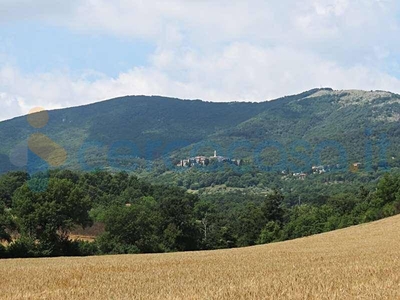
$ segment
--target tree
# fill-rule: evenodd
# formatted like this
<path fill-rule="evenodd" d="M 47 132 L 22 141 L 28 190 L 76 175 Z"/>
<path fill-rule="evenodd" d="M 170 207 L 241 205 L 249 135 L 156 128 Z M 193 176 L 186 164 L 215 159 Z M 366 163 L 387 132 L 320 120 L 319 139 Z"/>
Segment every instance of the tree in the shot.
<path fill-rule="evenodd" d="M 218 219 L 215 204 L 204 200 L 200 200 L 202 201 L 197 202 L 195 206 L 194 211 L 197 221 L 198 226 L 202 235 L 201 242 L 201 249 L 212 249 L 219 246 L 218 245 L 221 238 L 219 234 L 219 230 L 220 224 L 218 224 Z"/>
<path fill-rule="evenodd" d="M 264 224 L 264 220 L 263 213 L 259 207 L 253 203 L 248 203 L 244 208 L 240 210 L 239 214 L 236 220 L 237 224 L 236 226 L 237 242 L 237 246 L 241 247 L 246 246 L 254 245 L 256 243 L 259 236 L 262 228 Z"/>
<path fill-rule="evenodd" d="M 271 242 L 280 240 L 281 236 L 281 230 L 280 226 L 277 222 L 273 221 L 269 221 L 262 230 L 259 238 L 258 243 L 261 244 L 269 243 Z"/>
<path fill-rule="evenodd" d="M 4 206 L 0 202 L 0 241 L 9 241 L 12 239 L 7 231 L 7 229 L 9 229 L 11 223 L 11 219 L 9 215 Z"/>
<path fill-rule="evenodd" d="M 6 206 L 9 207 L 11 206 L 12 198 L 13 195 L 16 190 L 20 187 L 28 180 L 29 176 L 27 173 L 19 171 L 15 172 L 11 172 L 4 175 L 0 177 L 0 201 L 3 201 Z"/>
<path fill-rule="evenodd" d="M 290 221 L 284 226 L 283 231 L 284 231 L 283 235 L 284 239 L 288 239 L 297 238 L 314 234 L 320 233 L 328 230 L 327 228 L 329 224 L 328 221 L 329 217 L 334 216 L 333 208 L 327 205 L 319 206 L 312 205 L 308 204 L 303 205 L 294 207 L 291 211 Z"/>
<path fill-rule="evenodd" d="M 196 223 L 196 219 L 194 215 L 194 206 L 198 200 L 197 196 L 186 193 L 183 190 L 175 188 L 168 189 L 164 189 L 158 193 L 159 203 L 159 209 L 162 220 L 161 229 L 167 251 L 185 251 L 198 249 L 198 242 L 200 239 L 200 232 Z"/>
<path fill-rule="evenodd" d="M 157 235 L 157 231 L 160 223 L 160 215 L 157 209 L 157 204 L 153 197 L 143 197 L 137 200 L 129 206 L 114 206 L 107 211 L 105 218 L 106 231 L 113 242 L 116 242 L 117 245 L 135 246 L 140 252 L 145 253 L 156 252 L 160 251 L 159 238 Z"/>
<path fill-rule="evenodd" d="M 327 204 L 334 208 L 337 213 L 342 216 L 348 214 L 352 213 L 351 212 L 357 204 L 357 197 L 350 193 L 339 193 L 337 194 L 332 196 L 328 199 Z"/>
<path fill-rule="evenodd" d="M 264 202 L 262 206 L 262 210 L 265 218 L 267 222 L 272 221 L 274 221 L 280 223 L 283 221 L 284 211 L 282 207 L 284 197 L 280 191 L 276 189 L 272 192 L 273 193 L 267 195 Z"/>
<path fill-rule="evenodd" d="M 396 201 L 396 197 L 400 192 L 400 175 L 389 174 L 385 174 L 381 180 L 379 181 L 376 192 L 376 197 L 381 200 L 384 204 L 388 203 L 392 203 Z"/>
<path fill-rule="evenodd" d="M 83 190 L 75 185 L 71 181 L 64 179 L 50 178 L 46 189 L 41 192 L 33 192 L 30 187 L 34 184 L 42 185 L 42 183 L 28 182 L 16 191 L 13 200 L 13 214 L 15 214 L 17 224 L 22 235 L 39 241 L 39 247 L 45 254 L 52 255 L 62 254 L 62 247 L 68 239 L 68 234 L 71 229 L 78 225 L 84 227 L 90 225 L 91 221 L 89 217 L 88 212 L 91 206 L 89 199 L 85 194 Z M 44 180 L 42 179 L 31 179 L 34 180 Z"/>
<path fill-rule="evenodd" d="M 378 184 L 377 189 L 370 202 L 370 206 L 373 206 L 368 213 L 369 218 L 376 219 L 391 216 L 400 212 L 400 174 L 385 174 Z"/>

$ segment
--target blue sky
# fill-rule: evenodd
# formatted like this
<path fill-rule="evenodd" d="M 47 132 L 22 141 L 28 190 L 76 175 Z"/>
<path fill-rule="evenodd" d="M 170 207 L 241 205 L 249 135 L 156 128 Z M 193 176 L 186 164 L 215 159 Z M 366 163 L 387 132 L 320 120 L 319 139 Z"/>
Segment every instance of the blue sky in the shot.
<path fill-rule="evenodd" d="M 23 22 L 10 22 L 0 27 L 0 35 L 2 44 L 1 50 L 8 55 L 7 62 L 18 67 L 21 71 L 31 73 L 39 73 L 48 72 L 58 69 L 68 69 L 74 72 L 83 72 L 87 70 L 94 70 L 108 76 L 116 76 L 121 72 L 125 72 L 135 65 L 140 66 L 147 64 L 148 54 L 155 50 L 155 46 L 151 41 L 147 41 L 143 39 L 131 39 L 115 36 L 108 34 L 87 34 L 77 33 L 60 26 L 53 26 L 37 22 Z"/>
<path fill-rule="evenodd" d="M 192 99 L 198 98 L 213 101 L 263 101 L 321 86 L 343 89 L 387 90 L 400 93 L 400 2 L 393 0 L 284 0 L 277 2 L 254 0 L 250 1 L 172 0 L 167 1 L 117 0 L 72 0 L 68 1 L 48 0 L 0 0 L 0 101 L 3 107 L 0 111 L 0 121 L 27 113 L 32 108 L 38 106 L 48 109 L 81 105 L 123 95 L 161 95 Z"/>

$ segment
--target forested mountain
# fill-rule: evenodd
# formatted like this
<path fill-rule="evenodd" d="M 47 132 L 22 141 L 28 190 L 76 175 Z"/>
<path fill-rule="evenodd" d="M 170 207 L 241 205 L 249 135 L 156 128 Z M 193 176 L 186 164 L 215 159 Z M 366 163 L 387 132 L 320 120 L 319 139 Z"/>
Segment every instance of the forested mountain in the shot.
<path fill-rule="evenodd" d="M 195 100 L 189 101 L 162 97 L 128 96 L 79 107 L 50 111 L 48 124 L 40 129 L 32 127 L 24 116 L 0 123 L 0 172 L 24 168 L 24 152 L 26 157 L 28 139 L 35 133 L 45 134 L 66 150 L 68 159 L 62 166 L 73 169 L 102 168 L 113 166 L 124 168 L 124 162 L 115 163 L 114 156 L 123 155 L 153 161 L 163 156 L 171 156 L 177 159 L 182 159 L 192 154 L 199 155 L 211 155 L 212 148 L 218 148 L 219 154 L 228 156 L 233 155 L 253 163 L 255 150 L 260 153 L 259 158 L 280 156 L 276 153 L 265 151 L 263 147 L 272 147 L 264 141 L 274 141 L 280 143 L 290 155 L 291 148 L 302 147 L 307 156 L 313 159 L 313 153 L 318 145 L 329 150 L 320 152 L 325 159 L 323 163 L 333 163 L 338 161 L 338 146 L 325 141 L 334 141 L 343 146 L 348 162 L 365 161 L 381 152 L 381 157 L 373 163 L 377 164 L 384 159 L 396 165 L 398 158 L 396 150 L 400 143 L 400 95 L 381 91 L 334 91 L 330 89 L 314 89 L 301 94 L 259 103 L 240 102 L 218 103 Z M 45 163 L 29 152 L 29 160 L 36 160 L 36 166 Z M 366 147 L 372 151 L 371 155 L 366 154 Z"/>
<path fill-rule="evenodd" d="M 67 150 L 68 156 L 68 165 L 73 168 L 79 168 L 78 163 L 79 150 L 86 149 L 93 145 L 101 145 L 106 147 L 93 154 L 84 157 L 90 162 L 105 154 L 107 150 L 113 143 L 131 141 L 138 149 L 137 156 L 152 159 L 161 155 L 161 151 L 146 157 L 146 148 L 154 144 L 164 146 L 170 143 L 179 142 L 184 145 L 200 141 L 219 130 L 234 126 L 264 111 L 268 103 L 214 103 L 197 100 L 193 101 L 184 101 L 177 99 L 158 97 L 133 96 L 120 98 L 80 107 L 50 111 L 48 124 L 42 129 L 33 128 L 28 122 L 26 117 L 21 117 L 6 121 L 0 123 L 0 138 L 2 142 L 0 146 L 2 172 L 14 168 L 8 158 L 15 150 L 26 149 L 28 137 L 37 132 L 43 133 Z"/>
<path fill-rule="evenodd" d="M 313 164 L 318 164 L 313 158 L 316 148 L 328 150 L 321 153 L 325 163 L 334 163 L 340 161 L 338 152 L 342 149 L 345 153 L 345 160 L 349 163 L 360 161 L 365 164 L 368 159 L 372 159 L 371 164 L 378 164 L 384 161 L 388 163 L 398 163 L 391 160 L 398 159 L 397 149 L 400 144 L 400 95 L 379 91 L 372 92 L 358 91 L 334 91 L 325 89 L 290 97 L 284 98 L 269 102 L 266 110 L 259 114 L 237 125 L 208 136 L 209 145 L 215 143 L 231 155 L 232 145 L 243 143 L 243 147 L 236 146 L 236 155 L 254 160 L 258 154 L 263 157 L 262 153 L 256 153 L 266 147 L 271 146 L 275 142 L 279 142 L 278 149 L 281 144 L 287 156 L 296 156 L 296 148 L 300 147 Z M 273 152 L 269 150 L 264 156 L 275 156 Z M 281 153 L 275 155 L 282 158 Z"/>

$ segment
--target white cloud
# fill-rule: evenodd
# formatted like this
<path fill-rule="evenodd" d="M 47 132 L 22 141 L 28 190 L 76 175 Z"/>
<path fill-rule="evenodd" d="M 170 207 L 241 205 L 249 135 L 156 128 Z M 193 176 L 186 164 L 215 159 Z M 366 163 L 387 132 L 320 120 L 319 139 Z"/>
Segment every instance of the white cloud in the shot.
<path fill-rule="evenodd" d="M 54 1 L 0 0 L 0 21 L 31 19 L 69 28 L 86 34 L 96 33 L 117 35 L 126 38 L 143 38 L 157 45 L 157 50 L 149 55 L 149 64 L 145 66 L 132 66 L 131 70 L 112 78 L 93 70 L 76 76 L 76 70 L 57 70 L 47 73 L 24 74 L 13 64 L 4 62 L 8 55 L 0 55 L 0 101 L 6 108 L 0 112 L 0 120 L 26 112 L 33 106 L 55 108 L 88 103 L 108 98 L 130 94 L 156 94 L 186 98 L 199 98 L 218 101 L 238 100 L 261 101 L 321 86 L 329 86 L 339 89 L 355 88 L 360 89 L 383 89 L 400 92 L 399 79 L 387 73 L 387 64 L 394 65 L 398 61 L 391 61 L 400 50 L 399 29 L 400 2 L 393 0 L 309 0 L 271 2 L 258 0 L 248 1 L 175 0 L 163 1 L 120 0 L 116 1 L 94 0 Z"/>
<path fill-rule="evenodd" d="M 282 47 L 277 47 L 266 49 L 245 43 L 233 43 L 212 56 L 202 55 L 192 51 L 175 54 L 159 52 L 153 59 L 154 64 L 147 67 L 137 67 L 114 78 L 103 76 L 91 81 L 84 77 L 74 78 L 71 74 L 58 72 L 45 74 L 25 75 L 9 67 L 0 70 L 0 81 L 6 91 L 1 94 L 1 102 L 6 104 L 6 109 L 2 111 L 1 118 L 11 117 L 17 113 L 27 113 L 32 107 L 42 106 L 48 109 L 78 105 L 118 96 L 137 94 L 155 95 L 154 94 L 173 96 L 183 98 L 201 98 L 206 100 L 223 101 L 237 100 L 262 101 L 320 86 L 328 86 L 339 89 L 382 89 L 400 92 L 400 80 L 384 73 L 361 66 L 343 67 L 332 61 L 323 60 L 311 52 L 304 52 Z"/>
<path fill-rule="evenodd" d="M 333 38 L 339 39 L 351 34 L 357 34 L 361 40 L 370 42 L 398 31 L 398 16 L 400 4 L 397 0 L 284 0 L 277 2 L 258 0 L 247 1 L 233 0 L 212 1 L 208 0 L 172 0 L 168 1 L 156 0 L 151 1 L 135 0 L 73 0 L 69 1 L 39 0 L 35 1 L 25 0 L 0 0 L 0 21 L 28 19 L 37 19 L 54 24 L 66 26 L 82 32 L 98 32 L 130 37 L 141 37 L 153 39 L 157 44 L 178 37 L 179 41 L 189 41 L 197 46 L 212 43 L 231 42 L 235 40 L 279 42 L 285 44 L 297 43 L 303 46 L 315 39 L 327 42 Z M 392 44 L 398 41 L 387 41 Z"/>
<path fill-rule="evenodd" d="M 19 114 L 22 114 L 23 112 L 22 108 L 23 104 L 22 99 L 19 98 L 13 95 L 10 95 L 6 93 L 2 92 L 1 94 L 0 92 L 0 101 L 1 105 L 0 114 L 0 120 L 3 120 Z"/>

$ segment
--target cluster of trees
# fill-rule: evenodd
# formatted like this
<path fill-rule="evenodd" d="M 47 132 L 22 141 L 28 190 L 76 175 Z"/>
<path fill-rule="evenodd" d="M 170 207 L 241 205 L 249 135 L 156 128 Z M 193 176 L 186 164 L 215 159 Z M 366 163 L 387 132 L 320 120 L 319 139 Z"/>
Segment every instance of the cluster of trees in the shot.
<path fill-rule="evenodd" d="M 236 191 L 221 193 L 188 193 L 182 188 L 152 184 L 124 172 L 113 174 L 102 171 L 90 173 L 79 173 L 66 170 L 55 170 L 45 173 L 39 173 L 31 177 L 23 172 L 12 172 L 0 177 L 0 241 L 0 257 L 32 257 L 43 256 L 165 252 L 238 247 L 284 240 L 305 236 L 374 220 L 399 213 L 400 209 L 400 174 L 385 174 L 375 186 L 367 188 L 361 186 L 355 190 L 338 192 L 319 201 L 305 201 L 304 205 L 286 200 L 295 196 L 291 192 L 279 187 L 265 195 L 243 191 Z M 70 241 L 69 234 L 74 228 L 90 226 L 94 223 L 104 223 L 105 231 L 98 236 L 94 242 Z"/>
<path fill-rule="evenodd" d="M 265 196 L 254 194 L 238 195 L 238 192 L 215 194 L 205 194 L 200 201 L 202 205 L 208 207 L 207 214 L 202 214 L 210 220 L 208 234 L 209 247 L 215 247 L 215 240 L 222 241 L 221 237 L 230 232 L 233 246 L 244 246 L 292 239 L 346 227 L 394 215 L 400 213 L 400 174 L 385 174 L 374 188 L 368 189 L 361 185 L 358 189 L 351 192 L 346 191 L 338 192 L 330 196 L 324 196 L 323 200 L 308 201 L 304 204 L 291 205 L 278 188 Z M 226 243 L 216 247 L 227 247 Z M 245 197 L 245 202 L 241 201 Z"/>
<path fill-rule="evenodd" d="M 31 177 L 21 172 L 12 172 L 0 178 L 0 208 L 0 238 L 4 241 L 9 242 L 6 248 L 2 247 L 3 256 L 15 257 L 38 256 L 76 255 L 108 253 L 127 253 L 197 250 L 197 228 L 194 215 L 194 206 L 199 198 L 179 188 L 151 185 L 125 173 L 110 174 L 106 172 L 78 173 L 65 170 L 37 174 Z M 74 228 L 91 226 L 94 222 L 104 222 L 106 231 L 98 237 L 96 243 L 74 242 L 69 239 L 69 234 Z"/>

